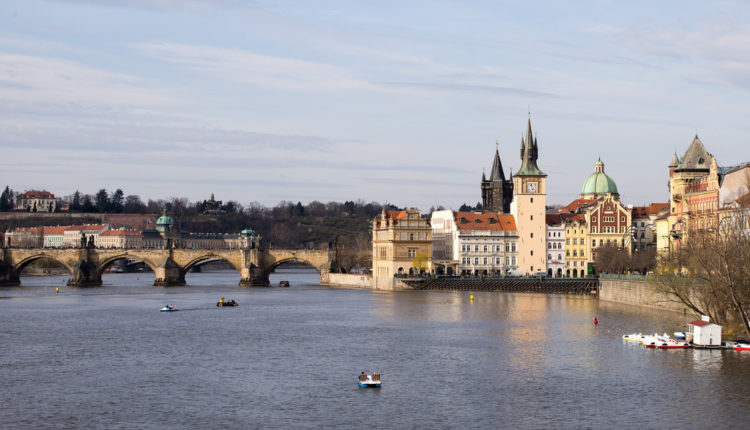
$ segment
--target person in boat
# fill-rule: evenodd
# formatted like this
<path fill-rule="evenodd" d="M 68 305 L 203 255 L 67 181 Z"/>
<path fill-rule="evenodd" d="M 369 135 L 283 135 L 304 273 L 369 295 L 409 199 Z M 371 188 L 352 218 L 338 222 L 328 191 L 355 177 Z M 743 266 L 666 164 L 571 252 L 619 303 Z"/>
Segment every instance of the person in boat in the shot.
<path fill-rule="evenodd" d="M 361 382 L 362 381 L 363 382 L 367 380 L 367 375 L 364 373 L 366 372 L 362 372 L 359 378 Z"/>

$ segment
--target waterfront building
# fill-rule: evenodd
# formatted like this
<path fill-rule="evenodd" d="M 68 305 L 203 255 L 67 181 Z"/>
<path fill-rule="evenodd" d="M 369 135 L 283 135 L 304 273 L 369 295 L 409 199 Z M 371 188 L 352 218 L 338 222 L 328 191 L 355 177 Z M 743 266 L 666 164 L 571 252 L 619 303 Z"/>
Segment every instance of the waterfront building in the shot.
<path fill-rule="evenodd" d="M 522 163 L 518 172 L 512 176 L 513 186 L 513 199 L 510 210 L 516 223 L 519 240 L 518 269 L 525 274 L 544 273 L 546 269 L 546 176 L 548 176 L 537 167 L 538 151 L 538 144 L 532 133 L 531 123 L 529 118 L 525 138 L 522 138 L 520 152 Z"/>
<path fill-rule="evenodd" d="M 96 237 L 95 246 L 99 248 L 143 248 L 143 243 L 141 231 L 121 228 L 116 230 L 110 230 L 103 232 Z"/>
<path fill-rule="evenodd" d="M 432 212 L 431 223 L 433 234 L 433 266 L 437 273 L 489 276 L 503 276 L 511 270 L 516 270 L 518 266 L 518 233 L 513 215 L 484 212 L 456 212 L 449 210 Z"/>
<path fill-rule="evenodd" d="M 5 247 L 24 248 L 38 248 L 42 247 L 44 242 L 43 237 L 43 227 L 27 227 L 23 228 L 17 228 L 11 231 L 6 231 L 4 239 Z"/>
<path fill-rule="evenodd" d="M 575 215 L 566 219 L 565 234 L 565 275 L 572 277 L 582 277 L 594 274 L 594 264 L 598 247 L 611 246 L 627 249 L 631 253 L 632 242 L 631 209 L 624 206 L 620 201 L 620 196 L 615 181 L 606 173 L 604 164 L 599 157 L 595 164 L 594 171 L 584 182 L 579 198 L 559 210 L 561 214 Z"/>
<path fill-rule="evenodd" d="M 408 210 L 394 211 L 387 211 L 383 209 L 381 215 L 373 220 L 372 234 L 373 258 L 373 278 L 376 288 L 391 288 L 394 275 L 412 275 L 432 271 L 432 232 L 429 220 L 423 218 L 420 211 L 412 208 Z"/>
<path fill-rule="evenodd" d="M 494 157 L 489 179 L 486 178 L 485 173 L 482 174 L 481 187 L 483 211 L 490 212 L 510 213 L 510 205 L 513 198 L 513 183 L 511 179 L 506 180 L 499 154 L 499 151 L 496 147 L 496 152 Z"/>
<path fill-rule="evenodd" d="M 26 191 L 20 194 L 16 198 L 16 210 L 32 212 L 54 212 L 56 208 L 56 200 L 54 194 L 44 190 L 40 191 L 34 190 Z"/>
<path fill-rule="evenodd" d="M 565 219 L 570 215 L 564 214 L 548 214 L 545 215 L 546 223 L 547 263 L 547 277 L 561 277 L 565 272 Z"/>
<path fill-rule="evenodd" d="M 632 246 L 633 250 L 638 251 L 656 247 L 657 243 L 657 237 L 655 221 L 660 216 L 668 213 L 669 207 L 669 203 L 652 203 L 647 206 L 640 206 L 632 207 L 631 212 L 632 229 L 631 227 Z"/>
<path fill-rule="evenodd" d="M 590 244 L 587 217 L 582 212 L 568 216 L 565 220 L 565 277 L 581 278 L 593 273 L 593 259 L 590 250 Z"/>
<path fill-rule="evenodd" d="M 64 231 L 71 226 L 57 226 L 55 227 L 44 227 L 43 236 L 43 246 L 46 248 L 62 248 L 64 244 Z"/>
<path fill-rule="evenodd" d="M 750 190 L 750 164 L 744 163 L 735 166 L 719 167 L 716 157 L 708 153 L 697 134 L 681 158 L 675 154 L 669 166 L 670 215 L 668 221 L 669 241 L 669 249 L 676 250 L 693 235 L 715 230 L 720 220 L 721 209 L 736 206 L 736 202 Z"/>
<path fill-rule="evenodd" d="M 108 224 L 96 224 L 94 225 L 76 225 L 67 227 L 63 233 L 63 247 L 72 248 L 76 248 L 81 247 L 81 240 L 82 236 L 85 236 L 86 244 L 88 244 L 89 238 L 92 237 L 95 245 L 98 235 L 110 229 Z"/>

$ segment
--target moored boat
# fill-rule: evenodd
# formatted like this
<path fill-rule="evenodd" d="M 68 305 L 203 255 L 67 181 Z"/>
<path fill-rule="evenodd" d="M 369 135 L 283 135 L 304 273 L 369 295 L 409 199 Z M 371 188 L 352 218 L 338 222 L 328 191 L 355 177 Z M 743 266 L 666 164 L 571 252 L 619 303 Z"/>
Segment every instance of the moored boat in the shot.
<path fill-rule="evenodd" d="M 637 342 L 641 342 L 645 336 L 640 333 L 637 334 L 627 334 L 622 336 L 623 341 Z"/>
<path fill-rule="evenodd" d="M 687 334 L 683 331 L 677 331 L 679 332 L 674 332 L 674 338 L 677 339 L 686 339 Z"/>
<path fill-rule="evenodd" d="M 734 350 L 739 351 L 750 351 L 750 344 L 742 343 L 738 343 L 734 346 Z"/>
<path fill-rule="evenodd" d="M 656 348 L 661 349 L 685 349 L 691 347 L 687 342 L 674 340 L 675 339 L 668 339 L 658 342 L 657 343 Z"/>
<path fill-rule="evenodd" d="M 238 306 L 238 303 L 233 299 L 229 301 L 221 301 L 217 302 L 216 306 L 219 307 L 234 307 Z"/>
<path fill-rule="evenodd" d="M 279 287 L 290 287 L 290 285 L 289 281 L 285 280 L 283 280 L 279 282 Z"/>
<path fill-rule="evenodd" d="M 358 383 L 359 387 L 364 388 L 381 388 L 380 373 L 373 373 L 369 375 L 362 372 L 358 379 Z"/>
<path fill-rule="evenodd" d="M 168 305 L 160 309 L 161 312 L 172 312 L 179 311 L 179 310 L 176 306 L 172 305 Z"/>

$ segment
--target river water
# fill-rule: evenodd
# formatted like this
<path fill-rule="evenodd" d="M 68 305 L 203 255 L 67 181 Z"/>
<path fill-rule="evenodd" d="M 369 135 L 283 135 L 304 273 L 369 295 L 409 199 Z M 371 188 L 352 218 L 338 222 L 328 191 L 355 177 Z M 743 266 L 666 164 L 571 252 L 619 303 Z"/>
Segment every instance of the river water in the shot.
<path fill-rule="evenodd" d="M 292 288 L 239 288 L 237 272 L 221 271 L 188 274 L 188 287 L 153 288 L 153 274 L 105 274 L 103 288 L 73 289 L 63 286 L 67 277 L 22 277 L 23 287 L 0 289 L 0 428 L 390 428 L 723 428 L 747 423 L 746 409 L 750 402 L 750 352 L 686 350 L 656 351 L 621 341 L 621 334 L 637 331 L 676 331 L 688 321 L 686 316 L 598 302 L 595 298 L 538 294 L 476 293 L 473 304 L 468 293 L 433 291 L 388 292 L 320 287 L 314 270 L 280 268 L 270 280 L 288 279 Z M 359 389 L 355 378 L 362 371 L 380 371 L 384 385 L 379 389 Z M 239 301 L 240 307 L 220 309 L 214 305 L 221 296 Z M 171 302 L 182 311 L 162 314 L 158 309 Z"/>

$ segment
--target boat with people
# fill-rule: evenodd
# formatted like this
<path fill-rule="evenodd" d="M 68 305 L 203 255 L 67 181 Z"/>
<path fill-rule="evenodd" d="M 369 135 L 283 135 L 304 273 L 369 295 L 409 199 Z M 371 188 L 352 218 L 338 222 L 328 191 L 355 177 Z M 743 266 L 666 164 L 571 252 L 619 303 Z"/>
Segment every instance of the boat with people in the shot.
<path fill-rule="evenodd" d="M 167 305 L 159 310 L 162 312 L 172 312 L 179 311 L 179 310 L 176 306 L 169 304 L 171 305 Z"/>
<path fill-rule="evenodd" d="M 362 372 L 358 378 L 358 383 L 359 387 L 364 388 L 380 388 L 381 386 L 380 374 L 375 372 L 370 375 Z"/>
<path fill-rule="evenodd" d="M 238 305 L 238 303 L 233 299 L 229 301 L 225 301 L 223 298 L 215 305 L 218 307 L 237 307 Z"/>
<path fill-rule="evenodd" d="M 290 287 L 290 285 L 289 281 L 285 280 L 281 280 L 283 281 L 280 281 L 278 286 L 281 287 Z"/>

